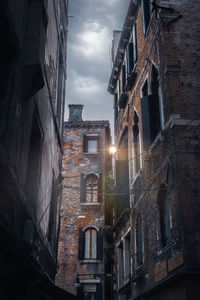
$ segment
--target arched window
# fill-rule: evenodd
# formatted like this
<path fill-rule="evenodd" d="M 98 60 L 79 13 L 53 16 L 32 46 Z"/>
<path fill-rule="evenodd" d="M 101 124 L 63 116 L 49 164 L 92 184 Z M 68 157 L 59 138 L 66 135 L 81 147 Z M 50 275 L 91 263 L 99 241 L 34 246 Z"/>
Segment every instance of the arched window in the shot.
<path fill-rule="evenodd" d="M 135 175 L 136 175 L 138 171 L 139 171 L 141 167 L 140 156 L 140 141 L 139 124 L 139 119 L 137 114 L 134 110 L 133 121 L 133 134 L 134 152 L 134 170 Z"/>
<path fill-rule="evenodd" d="M 84 234 L 85 234 L 85 247 L 84 258 L 87 259 L 96 259 L 97 257 L 97 232 L 94 228 L 90 228 L 86 230 Z"/>
<path fill-rule="evenodd" d="M 86 193 L 86 202 L 98 202 L 98 177 L 96 175 L 92 174 L 88 176 L 87 176 L 85 181 Z"/>
<path fill-rule="evenodd" d="M 171 239 L 170 222 L 170 217 L 169 204 L 166 186 L 164 184 L 160 186 L 160 187 L 158 195 L 158 206 L 159 210 L 160 226 L 160 234 L 162 246 L 164 247 L 169 243 Z"/>

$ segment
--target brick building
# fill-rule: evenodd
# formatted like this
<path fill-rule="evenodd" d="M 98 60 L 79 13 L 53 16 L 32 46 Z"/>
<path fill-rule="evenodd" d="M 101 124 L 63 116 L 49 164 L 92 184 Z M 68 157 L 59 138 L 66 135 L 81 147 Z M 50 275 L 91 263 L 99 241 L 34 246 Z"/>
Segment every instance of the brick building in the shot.
<path fill-rule="evenodd" d="M 200 74 L 199 64 L 200 26 L 200 2 L 193 0 L 167 1 L 131 0 L 120 38 L 117 50 L 113 51 L 113 67 L 109 83 L 108 90 L 114 97 L 116 156 L 116 182 L 117 196 L 115 200 L 114 238 L 115 250 L 115 269 L 117 276 L 117 285 L 114 286 L 116 299 L 161 299 L 165 300 L 196 299 L 200 298 L 200 237 L 199 233 L 200 221 L 200 207 L 199 203 L 200 183 L 200 126 L 200 104 L 199 99 L 200 89 L 198 81 Z"/>
<path fill-rule="evenodd" d="M 0 29 L 2 41 L 0 52 L 2 61 L 0 75 L 0 196 L 0 234 L 1 238 L 0 259 L 1 268 L 0 295 L 1 299 L 69 299 L 71 295 L 53 285 L 57 266 L 57 244 L 61 195 L 62 131 L 65 92 L 66 40 L 68 1 L 39 0 L 35 1 L 27 0 L 6 1 L 2 0 L 0 4 Z M 70 299 L 76 299 L 72 295 Z"/>
<path fill-rule="evenodd" d="M 109 152 L 110 136 L 110 129 L 108 121 L 82 121 L 82 114 L 83 105 L 69 105 L 69 121 L 65 122 L 64 137 L 63 172 L 63 196 L 61 212 L 61 223 L 59 239 L 59 248 L 58 252 L 59 270 L 56 281 L 57 285 L 67 290 L 68 292 L 79 295 L 81 299 L 95 300 L 110 299 L 110 288 L 111 284 L 105 283 L 107 274 L 111 273 L 105 252 L 106 244 L 108 247 L 107 239 L 109 228 L 108 223 L 105 217 L 105 204 L 106 200 L 104 196 L 106 174 L 107 174 L 111 164 Z M 75 283 L 79 285 L 76 288 Z M 106 297 L 103 296 L 107 293 Z"/>

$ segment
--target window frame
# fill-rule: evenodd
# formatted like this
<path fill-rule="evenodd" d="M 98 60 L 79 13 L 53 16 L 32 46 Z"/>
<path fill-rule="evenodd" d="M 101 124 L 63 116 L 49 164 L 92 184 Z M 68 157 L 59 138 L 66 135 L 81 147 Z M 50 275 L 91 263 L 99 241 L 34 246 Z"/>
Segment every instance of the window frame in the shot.
<path fill-rule="evenodd" d="M 100 152 L 100 135 L 98 134 L 92 133 L 94 134 L 84 134 L 83 137 L 83 153 L 92 154 L 96 154 Z M 96 150 L 98 151 L 91 152 L 89 151 L 88 142 L 89 141 L 97 141 L 97 148 Z"/>
<path fill-rule="evenodd" d="M 91 226 L 84 231 L 85 243 L 84 248 L 84 259 L 87 260 L 96 260 L 97 258 L 97 230 Z M 86 254 L 88 250 L 87 247 L 88 244 L 89 246 L 89 253 L 88 258 Z M 89 233 L 89 242 L 87 243 L 88 238 L 87 233 L 88 231 Z M 95 232 L 95 236 L 93 239 L 93 232 Z M 95 253 L 93 256 L 93 249 L 94 249 Z"/>

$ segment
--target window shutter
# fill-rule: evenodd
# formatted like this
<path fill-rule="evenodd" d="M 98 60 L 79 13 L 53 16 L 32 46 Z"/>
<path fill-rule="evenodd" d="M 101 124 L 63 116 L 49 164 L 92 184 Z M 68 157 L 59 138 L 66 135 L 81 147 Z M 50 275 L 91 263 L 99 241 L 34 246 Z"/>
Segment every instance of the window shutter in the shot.
<path fill-rule="evenodd" d="M 102 175 L 100 172 L 98 182 L 98 202 L 100 202 L 101 204 L 102 200 L 102 195 L 103 191 L 102 184 Z"/>
<path fill-rule="evenodd" d="M 115 93 L 114 98 L 114 118 L 115 124 L 118 118 L 118 104 L 117 106 L 118 99 L 118 95 L 119 94 Z"/>
<path fill-rule="evenodd" d="M 77 295 L 79 298 L 80 299 L 85 299 L 83 298 L 84 296 L 83 289 L 83 285 L 82 283 L 80 287 L 77 287 Z"/>
<path fill-rule="evenodd" d="M 122 70 L 122 92 L 124 93 L 126 89 L 126 67 L 127 66 L 123 65 Z"/>
<path fill-rule="evenodd" d="M 137 43 L 136 28 L 136 24 L 134 24 L 133 27 L 133 62 L 134 60 L 133 65 L 137 60 Z"/>
<path fill-rule="evenodd" d="M 78 250 L 78 259 L 80 260 L 84 259 L 85 243 L 85 235 L 82 229 L 80 227 L 79 229 L 79 235 Z"/>
<path fill-rule="evenodd" d="M 85 202 L 86 200 L 86 191 L 85 180 L 84 175 L 85 174 L 81 173 L 80 184 L 80 202 Z"/>
<path fill-rule="evenodd" d="M 128 75 L 130 74 L 133 69 L 134 63 L 133 58 L 134 60 L 133 55 L 133 43 L 129 43 L 128 48 L 128 58 L 129 56 L 127 68 L 128 68 Z"/>
<path fill-rule="evenodd" d="M 99 232 L 101 231 L 97 232 L 97 260 L 103 260 L 103 237 L 101 232 Z"/>
<path fill-rule="evenodd" d="M 151 129 L 150 118 L 149 105 L 150 104 L 152 100 L 151 101 L 152 96 L 147 96 L 149 95 L 145 96 L 141 99 L 141 108 L 142 124 L 143 142 L 143 148 L 145 149 L 149 147 L 151 143 Z"/>
<path fill-rule="evenodd" d="M 142 7 L 143 19 L 143 23 L 144 33 L 146 33 L 149 23 L 150 19 L 150 0 L 142 0 Z"/>
<path fill-rule="evenodd" d="M 101 283 L 97 283 L 97 287 L 96 292 L 97 296 L 97 300 L 102 300 L 102 284 Z"/>
<path fill-rule="evenodd" d="M 86 153 L 88 152 L 88 149 L 87 144 L 88 146 L 87 136 L 85 135 L 83 135 L 83 152 L 87 152 Z"/>

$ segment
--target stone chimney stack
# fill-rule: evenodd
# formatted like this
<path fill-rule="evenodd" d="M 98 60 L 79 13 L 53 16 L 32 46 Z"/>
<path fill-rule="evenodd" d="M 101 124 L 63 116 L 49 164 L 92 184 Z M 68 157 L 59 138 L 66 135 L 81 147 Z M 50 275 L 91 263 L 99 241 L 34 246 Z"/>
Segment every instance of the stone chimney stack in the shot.
<path fill-rule="evenodd" d="M 75 104 L 70 104 L 68 105 L 69 109 L 69 117 L 68 121 L 74 122 L 75 121 L 82 121 L 82 114 L 83 106 L 85 105 Z"/>

